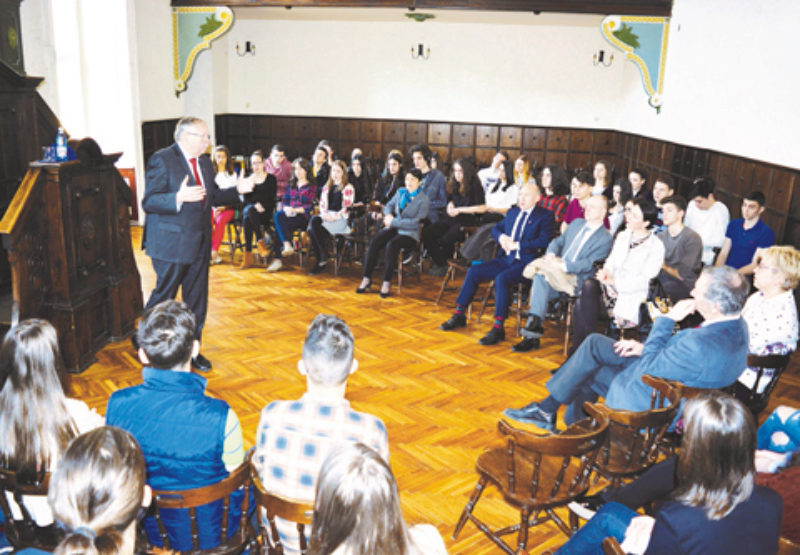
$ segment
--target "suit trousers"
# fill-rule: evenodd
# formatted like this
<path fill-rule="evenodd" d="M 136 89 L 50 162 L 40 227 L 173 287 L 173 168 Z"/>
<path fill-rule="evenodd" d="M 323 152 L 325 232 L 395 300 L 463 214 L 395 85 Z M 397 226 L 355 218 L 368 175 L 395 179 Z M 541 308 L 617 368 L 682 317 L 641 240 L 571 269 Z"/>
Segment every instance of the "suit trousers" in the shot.
<path fill-rule="evenodd" d="M 493 279 L 495 292 L 495 309 L 494 314 L 495 318 L 506 319 L 511 298 L 511 286 L 527 280 L 522 275 L 525 265 L 521 260 L 511 259 L 507 256 L 502 256 L 492 260 L 470 267 L 467 273 L 456 301 L 457 307 L 466 308 L 472 300 L 479 284 Z"/>
<path fill-rule="evenodd" d="M 568 405 L 563 420 L 567 426 L 587 416 L 581 407 L 585 401 L 594 402 L 601 396 L 605 396 L 614 377 L 639 359 L 639 357 L 622 357 L 614 351 L 615 340 L 601 334 L 591 334 L 546 384 L 551 396 L 561 404 Z"/>
<path fill-rule="evenodd" d="M 189 264 L 182 264 L 151 258 L 152 265 L 157 277 L 157 282 L 145 307 L 145 311 L 149 309 L 163 301 L 175 299 L 179 286 L 181 290 L 182 300 L 195 315 L 196 323 L 195 339 L 200 340 L 206 317 L 208 304 L 208 288 L 209 256 L 204 252 L 202 256 L 196 257 L 195 261 Z"/>
<path fill-rule="evenodd" d="M 530 296 L 528 324 L 530 324 L 533 316 L 537 316 L 542 320 L 545 315 L 548 302 L 552 299 L 558 296 L 559 293 L 548 284 L 544 275 L 540 274 L 535 274 L 533 281 Z M 535 334 L 523 328 L 520 333 L 525 337 L 532 338 L 538 337 L 539 333 Z"/>

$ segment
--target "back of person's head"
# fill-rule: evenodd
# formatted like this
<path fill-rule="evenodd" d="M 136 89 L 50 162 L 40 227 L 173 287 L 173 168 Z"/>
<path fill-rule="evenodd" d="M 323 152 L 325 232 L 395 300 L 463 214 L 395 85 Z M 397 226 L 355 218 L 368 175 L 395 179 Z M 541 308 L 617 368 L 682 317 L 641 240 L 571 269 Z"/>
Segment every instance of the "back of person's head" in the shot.
<path fill-rule="evenodd" d="M 752 201 L 757 203 L 761 208 L 765 206 L 766 199 L 764 194 L 760 191 L 751 191 L 743 198 L 746 200 Z"/>
<path fill-rule="evenodd" d="M 728 266 L 721 266 L 717 267 L 707 267 L 703 269 L 703 273 L 709 275 L 709 284 L 705 295 L 705 299 L 717 305 L 722 315 L 734 315 L 741 312 L 750 289 L 749 282 L 736 270 Z"/>
<path fill-rule="evenodd" d="M 755 474 L 756 427 L 751 413 L 742 403 L 729 395 L 716 390 L 710 390 L 688 401 L 683 410 L 685 430 L 677 466 L 675 498 L 683 504 L 703 508 L 709 520 L 718 520 L 724 518 L 740 503 L 749 499 L 753 489 Z"/>
<path fill-rule="evenodd" d="M 692 188 L 689 197 L 690 199 L 694 199 L 699 196 L 700 197 L 707 198 L 714 193 L 715 185 L 713 180 L 709 177 L 702 177 L 694 180 Z"/>
<path fill-rule="evenodd" d="M 57 555 L 100 554 L 118 554 L 123 546 L 123 534 L 130 525 L 135 522 L 143 501 L 146 476 L 145 460 L 139 446 L 131 434 L 119 428 L 105 426 L 93 430 L 78 437 L 69 445 L 59 466 L 51 478 L 48 497 L 55 519 L 64 528 L 65 536 L 53 552 Z"/>
<path fill-rule="evenodd" d="M 786 279 L 783 285 L 784 289 L 795 289 L 800 281 L 800 252 L 795 247 L 787 245 L 774 245 L 762 252 L 762 260 L 773 264 L 785 274 Z"/>
<path fill-rule="evenodd" d="M 309 552 L 315 555 L 327 555 L 341 548 L 340 553 L 349 555 L 364 554 L 391 554 L 404 555 L 409 552 L 407 532 L 402 516 L 396 482 L 389 466 L 375 451 L 360 443 L 348 443 L 334 449 L 322 464 L 317 482 L 311 539 Z"/>
<path fill-rule="evenodd" d="M 49 322 L 39 319 L 27 319 L 12 327 L 6 334 L 0 349 L 0 374 L 4 382 L 0 391 L 0 458 L 4 467 L 17 472 L 20 481 L 31 480 L 54 465 L 72 438 L 77 435 L 77 429 L 67 411 L 62 380 L 64 373 L 55 329 Z"/>
<path fill-rule="evenodd" d="M 341 319 L 336 316 L 327 314 L 318 314 L 311 323 L 308 329 L 302 351 L 302 358 L 308 377 L 316 383 L 327 386 L 334 386 L 339 385 L 345 381 L 351 370 L 354 350 L 354 338 L 347 324 Z"/>
<path fill-rule="evenodd" d="M 145 313 L 138 326 L 137 337 L 140 347 L 145 352 L 150 366 L 159 369 L 177 369 L 191 359 L 195 338 L 195 316 L 183 302 L 169 300 L 158 304 Z"/>
<path fill-rule="evenodd" d="M 687 202 L 685 198 L 680 195 L 672 195 L 662 199 L 661 204 L 663 206 L 667 204 L 671 204 L 675 206 L 677 210 L 685 212 L 687 208 Z"/>

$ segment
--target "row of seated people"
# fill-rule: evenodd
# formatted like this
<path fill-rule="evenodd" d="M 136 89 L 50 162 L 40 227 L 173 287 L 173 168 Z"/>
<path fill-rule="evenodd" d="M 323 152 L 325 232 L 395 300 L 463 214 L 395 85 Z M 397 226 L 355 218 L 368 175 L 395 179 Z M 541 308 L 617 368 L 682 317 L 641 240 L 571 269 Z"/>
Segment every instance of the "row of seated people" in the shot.
<path fill-rule="evenodd" d="M 140 321 L 137 334 L 144 383 L 115 391 L 109 399 L 104 419 L 80 400 L 66 398 L 60 377 L 63 373 L 55 329 L 45 320 L 27 319 L 9 330 L 0 349 L 0 428 L 0 454 L 4 469 L 15 472 L 18 483 L 34 483 L 45 472 L 55 472 L 49 497 L 60 526 L 66 528 L 71 541 L 93 542 L 102 553 L 100 537 L 108 535 L 115 541 L 127 538 L 128 519 L 121 528 L 93 513 L 75 512 L 64 518 L 59 512 L 59 477 L 70 440 L 96 445 L 111 441 L 124 445 L 130 437 L 101 435 L 92 440 L 75 437 L 106 424 L 128 432 L 143 451 L 148 485 L 155 490 L 184 490 L 217 484 L 247 461 L 238 417 L 228 403 L 205 394 L 207 379 L 191 370 L 191 360 L 200 346 L 194 338 L 195 322 L 192 312 L 181 302 L 166 301 L 150 309 Z M 335 533 L 334 538 L 316 538 L 329 546 L 317 553 L 331 553 L 346 543 L 349 532 L 369 543 L 370 523 L 324 522 L 342 516 L 361 521 L 358 513 L 343 513 L 341 503 L 353 505 L 352 489 L 366 487 L 370 479 L 359 474 L 363 472 L 383 481 L 373 485 L 373 494 L 392 488 L 388 501 L 394 503 L 369 517 L 389 519 L 376 529 L 393 535 L 380 541 L 401 541 L 419 545 L 402 553 L 445 553 L 443 542 L 433 527 L 425 526 L 407 532 L 397 502 L 396 486 L 388 466 L 389 454 L 386 426 L 375 416 L 353 410 L 345 397 L 348 376 L 357 370 L 352 333 L 342 320 L 332 315 L 318 315 L 309 326 L 298 367 L 307 384 L 307 391 L 299 400 L 270 402 L 262 411 L 251 462 L 268 492 L 309 503 L 314 501 L 318 475 L 328 454 L 344 444 L 362 443 L 359 453 L 349 455 L 362 461 L 353 468 L 353 461 L 328 462 L 330 476 L 351 480 L 348 485 L 333 483 L 319 489 L 339 498 L 338 505 L 329 499 L 321 518 L 314 517 L 323 534 Z M 161 509 L 159 523 L 150 514 L 142 524 L 151 545 L 163 546 L 158 528 L 165 525 L 172 550 L 192 550 L 193 530 L 187 510 Z M 219 545 L 222 502 L 197 507 L 197 532 L 201 550 Z M 45 534 L 55 521 L 45 497 L 22 497 L 25 508 Z M 65 464 L 64 474 L 81 472 L 82 487 L 122 487 L 122 483 L 104 483 L 102 471 L 94 477 L 83 453 L 83 464 Z M 229 523 L 228 536 L 235 534 L 247 491 L 237 491 L 230 495 Z M 279 538 L 291 550 L 300 545 L 295 524 L 278 521 Z M 0 504 L 11 509 L 7 518 L 24 518 L 14 497 L 8 493 Z M 107 496 L 90 498 L 113 507 L 130 501 Z M 126 508 L 133 519 L 142 503 L 140 486 L 137 500 Z M 144 479 L 145 472 L 140 468 L 122 481 Z M 136 458 L 133 454 L 125 459 L 129 465 Z"/>

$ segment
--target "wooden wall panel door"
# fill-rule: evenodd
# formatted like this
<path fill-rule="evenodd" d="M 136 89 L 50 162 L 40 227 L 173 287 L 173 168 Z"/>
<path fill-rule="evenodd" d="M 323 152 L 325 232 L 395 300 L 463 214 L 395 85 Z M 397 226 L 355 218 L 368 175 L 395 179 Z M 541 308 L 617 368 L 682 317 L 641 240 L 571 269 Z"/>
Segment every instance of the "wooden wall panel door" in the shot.
<path fill-rule="evenodd" d="M 427 124 L 418 122 L 406 122 L 405 139 L 406 150 L 410 149 L 412 146 L 420 144 L 427 144 L 428 128 Z M 445 157 L 444 160 L 448 160 Z"/>
<path fill-rule="evenodd" d="M 440 145 L 431 145 L 430 147 L 432 151 L 438 154 L 439 158 L 443 161 L 443 165 L 449 168 L 451 163 L 457 159 L 455 156 L 451 159 L 451 151 L 448 146 Z M 440 167 L 439 170 L 444 172 L 444 168 Z"/>
<path fill-rule="evenodd" d="M 569 134 L 569 148 L 571 152 L 590 153 L 592 152 L 593 142 L 593 136 L 591 132 L 587 130 L 571 130 Z"/>
<path fill-rule="evenodd" d="M 552 164 L 561 166 L 569 170 L 567 163 L 567 153 L 562 151 L 552 151 L 548 150 L 546 154 L 545 164 L 548 165 Z M 568 175 L 572 172 L 568 171 Z"/>
<path fill-rule="evenodd" d="M 523 131 L 523 150 L 528 151 L 543 151 L 546 146 L 546 129 L 542 128 L 538 128 L 526 127 Z"/>
<path fill-rule="evenodd" d="M 373 143 L 381 141 L 381 121 L 361 121 L 360 132 L 360 140 Z"/>
<path fill-rule="evenodd" d="M 339 134 L 340 140 L 346 141 L 350 141 L 357 144 L 360 140 L 359 127 L 359 121 L 352 119 L 344 119 L 340 121 L 339 130 Z"/>
<path fill-rule="evenodd" d="M 294 121 L 293 130 L 290 136 L 295 140 L 302 139 L 311 139 L 315 137 L 314 130 L 314 122 L 308 118 L 299 118 Z"/>
<path fill-rule="evenodd" d="M 403 122 L 395 121 L 387 121 L 382 123 L 382 132 L 381 139 L 383 143 L 391 148 L 400 148 L 401 150 L 404 143 L 405 135 L 405 125 Z"/>
<path fill-rule="evenodd" d="M 561 129 L 554 129 L 548 129 L 546 142 L 548 154 L 549 155 L 550 151 L 557 151 L 564 152 L 567 150 L 569 142 L 569 130 Z"/>
<path fill-rule="evenodd" d="M 518 153 L 522 151 L 522 127 L 501 126 L 500 131 L 500 148 L 509 151 L 509 154 L 513 157 L 515 156 L 510 152 Z"/>
<path fill-rule="evenodd" d="M 463 147 L 470 146 L 470 147 L 475 145 L 475 126 L 466 124 L 453 124 L 452 143 L 453 145 Z"/>
<path fill-rule="evenodd" d="M 499 127 L 494 125 L 479 125 L 475 127 L 476 133 L 476 139 L 475 144 L 480 147 L 494 148 L 497 151 Z"/>
<path fill-rule="evenodd" d="M 797 190 L 798 177 L 798 173 L 783 169 L 773 169 L 770 185 L 765 192 L 767 207 L 786 214 L 787 210 L 794 214 L 800 214 L 800 206 L 797 211 L 788 207 L 793 204 L 791 200 L 798 200 L 794 197 L 800 198 L 800 194 L 792 193 Z"/>
<path fill-rule="evenodd" d="M 497 151 L 495 148 L 481 148 L 479 147 L 475 149 L 475 157 L 476 165 L 478 169 L 491 165 L 492 160 L 495 155 Z"/>
<path fill-rule="evenodd" d="M 574 152 L 570 151 L 567 157 L 567 167 L 573 170 L 575 170 L 579 168 L 590 172 L 591 174 L 593 167 L 593 162 L 590 153 L 584 152 Z"/>
<path fill-rule="evenodd" d="M 432 123 L 428 125 L 428 135 L 427 142 L 432 145 L 447 145 L 451 144 L 451 131 L 452 127 L 450 124 L 442 123 Z"/>
<path fill-rule="evenodd" d="M 333 118 L 313 118 L 313 129 L 311 137 L 318 142 L 323 139 L 328 140 L 332 145 L 336 153 L 336 143 L 339 137 L 339 128 L 337 119 Z"/>
<path fill-rule="evenodd" d="M 474 149 L 471 147 L 453 147 L 451 150 L 451 161 L 455 161 L 459 159 L 474 158 Z"/>
<path fill-rule="evenodd" d="M 603 154 L 615 154 L 619 153 L 619 148 L 618 133 L 611 131 L 596 131 L 594 134 L 594 138 L 593 149 L 596 155 Z"/>
<path fill-rule="evenodd" d="M 288 141 L 293 138 L 300 137 L 304 137 L 311 132 L 310 131 L 306 131 L 304 126 L 300 127 L 302 135 L 295 134 L 295 122 L 306 121 L 305 118 L 273 117 L 271 123 L 271 135 L 279 140 Z"/>

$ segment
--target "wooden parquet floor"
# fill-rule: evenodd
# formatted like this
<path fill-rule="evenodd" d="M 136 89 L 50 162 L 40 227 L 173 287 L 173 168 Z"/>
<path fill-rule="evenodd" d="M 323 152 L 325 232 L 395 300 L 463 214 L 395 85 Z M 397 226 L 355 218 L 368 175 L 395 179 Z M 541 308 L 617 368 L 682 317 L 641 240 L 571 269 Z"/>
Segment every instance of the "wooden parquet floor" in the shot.
<path fill-rule="evenodd" d="M 275 274 L 267 274 L 262 267 L 239 272 L 225 255 L 225 264 L 211 267 L 209 312 L 201 350 L 215 365 L 208 375 L 208 392 L 229 402 L 241 420 L 246 448 L 252 446 L 261 408 L 274 399 L 295 399 L 304 393 L 305 383 L 297 368 L 306 327 L 318 312 L 336 313 L 349 324 L 355 336 L 359 369 L 349 380 L 347 396 L 355 409 L 378 415 L 387 425 L 391 452 L 390 461 L 399 486 L 405 518 L 409 524 L 424 522 L 436 525 L 452 554 L 499 553 L 499 549 L 469 522 L 455 541 L 449 538 L 477 478 L 473 463 L 485 447 L 501 443 L 495 426 L 504 408 L 544 397 L 549 371 L 562 362 L 561 345 L 564 330 L 550 326 L 538 351 L 519 355 L 509 350 L 515 339 L 512 326 L 508 324 L 509 339 L 496 347 L 482 347 L 476 342 L 490 327 L 490 315 L 477 324 L 474 315 L 465 331 L 443 332 L 437 328 L 450 314 L 455 293 L 447 293 L 440 306 L 433 305 L 441 278 L 406 279 L 402 293 L 383 300 L 377 294 L 355 295 L 361 266 L 346 267 L 340 277 L 334 277 L 331 266 L 325 274 L 311 277 L 297 268 L 297 256 L 288 260 L 294 264 Z M 72 380 L 73 394 L 104 414 L 108 395 L 119 388 L 139 383 L 141 368 L 128 340 L 110 344 L 97 354 L 97 362 Z M 490 485 L 477 505 L 476 514 L 493 525 L 511 524 L 519 518 Z M 796 361 L 776 389 L 770 409 L 780 403 L 800 405 L 800 372 Z M 559 547 L 566 539 L 551 523 L 532 528 L 528 545 L 531 554 Z M 146 300 L 155 280 L 148 257 L 135 249 Z M 140 245 L 140 228 L 133 228 L 133 245 Z"/>

